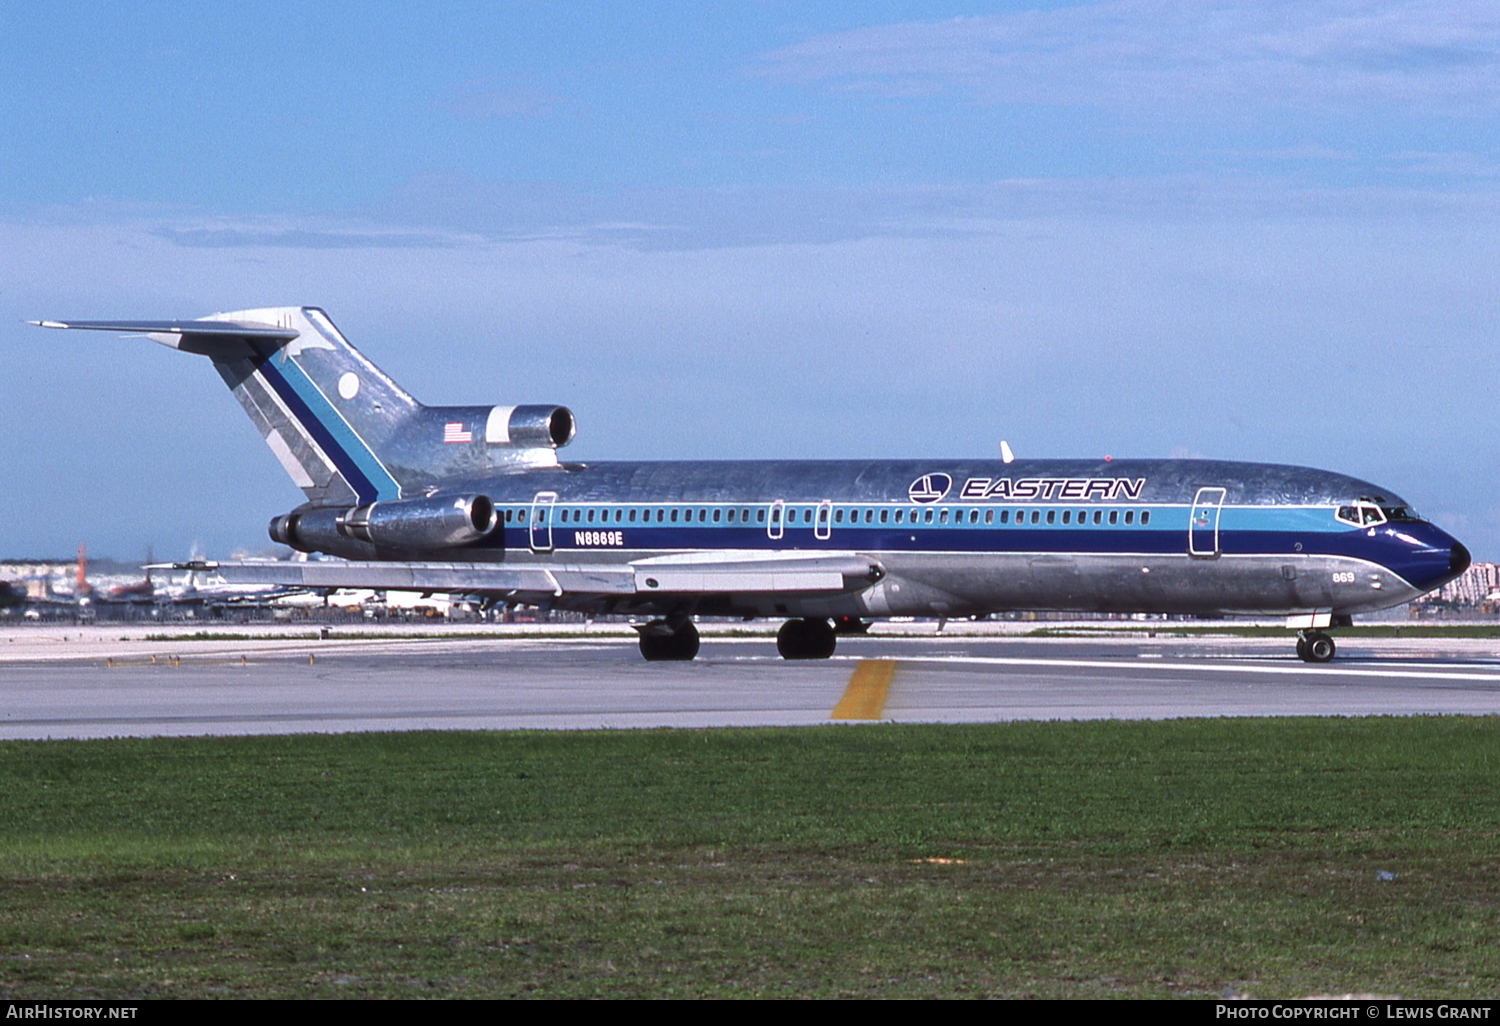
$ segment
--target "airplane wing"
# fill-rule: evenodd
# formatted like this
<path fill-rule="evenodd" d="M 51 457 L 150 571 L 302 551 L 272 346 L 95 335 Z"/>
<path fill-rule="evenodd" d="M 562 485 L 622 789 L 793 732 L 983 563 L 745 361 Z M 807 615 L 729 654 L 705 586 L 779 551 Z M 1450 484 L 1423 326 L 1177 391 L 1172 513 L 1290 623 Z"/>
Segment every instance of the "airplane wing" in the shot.
<path fill-rule="evenodd" d="M 709 595 L 767 593 L 835 593 L 863 590 L 886 574 L 877 560 L 854 553 L 767 554 L 718 552 L 710 558 L 697 554 L 657 557 L 616 564 L 546 564 L 313 560 L 301 561 L 198 562 L 171 564 L 172 569 L 218 573 L 228 584 L 273 585 L 314 589 L 342 588 L 483 594 L 528 604 L 561 599 L 679 599 Z"/>

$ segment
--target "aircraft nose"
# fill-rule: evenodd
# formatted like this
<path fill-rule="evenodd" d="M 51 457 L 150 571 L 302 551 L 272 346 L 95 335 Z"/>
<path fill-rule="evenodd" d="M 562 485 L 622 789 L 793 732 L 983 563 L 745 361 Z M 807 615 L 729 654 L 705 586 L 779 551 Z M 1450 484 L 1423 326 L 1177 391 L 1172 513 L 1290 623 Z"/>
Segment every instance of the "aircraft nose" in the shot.
<path fill-rule="evenodd" d="M 1450 549 L 1449 560 L 1449 571 L 1455 578 L 1468 569 L 1472 561 L 1471 553 L 1463 544 L 1455 542 Z"/>

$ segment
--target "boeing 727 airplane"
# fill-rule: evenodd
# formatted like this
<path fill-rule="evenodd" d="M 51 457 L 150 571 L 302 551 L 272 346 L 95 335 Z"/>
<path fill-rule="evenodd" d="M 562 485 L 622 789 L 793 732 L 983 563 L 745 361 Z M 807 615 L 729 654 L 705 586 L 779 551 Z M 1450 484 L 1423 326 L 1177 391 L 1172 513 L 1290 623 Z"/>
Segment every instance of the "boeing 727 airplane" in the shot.
<path fill-rule="evenodd" d="M 141 334 L 178 350 L 208 357 L 307 501 L 269 523 L 273 541 L 340 560 L 207 564 L 233 583 L 455 592 L 483 596 L 487 601 L 641 616 L 639 648 L 647 660 L 690 660 L 699 651 L 695 614 L 785 619 L 776 643 L 787 659 L 828 658 L 840 630 L 860 630 L 872 619 L 902 616 L 958 618 L 1015 610 L 1285 616 L 1303 660 L 1326 663 L 1336 650 L 1326 629 L 1350 624 L 1353 615 L 1403 603 L 1455 579 L 1470 563 L 1469 551 L 1386 488 L 1340 474 L 1293 466 L 1198 460 L 933 460 L 566 462 L 557 453 L 575 437 L 575 416 L 562 405 L 424 407 L 357 351 L 317 307 L 286 307 L 224 313 L 193 321 L 38 321 L 39 326 Z"/>

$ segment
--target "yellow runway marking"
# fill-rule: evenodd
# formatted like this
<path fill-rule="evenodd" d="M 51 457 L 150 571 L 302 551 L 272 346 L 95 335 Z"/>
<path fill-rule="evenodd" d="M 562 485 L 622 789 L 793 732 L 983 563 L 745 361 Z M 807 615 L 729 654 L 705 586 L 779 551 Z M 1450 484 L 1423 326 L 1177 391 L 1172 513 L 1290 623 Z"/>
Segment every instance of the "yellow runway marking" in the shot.
<path fill-rule="evenodd" d="M 892 660 L 861 660 L 856 667 L 841 698 L 830 714 L 830 720 L 881 720 L 889 688 L 897 663 Z"/>

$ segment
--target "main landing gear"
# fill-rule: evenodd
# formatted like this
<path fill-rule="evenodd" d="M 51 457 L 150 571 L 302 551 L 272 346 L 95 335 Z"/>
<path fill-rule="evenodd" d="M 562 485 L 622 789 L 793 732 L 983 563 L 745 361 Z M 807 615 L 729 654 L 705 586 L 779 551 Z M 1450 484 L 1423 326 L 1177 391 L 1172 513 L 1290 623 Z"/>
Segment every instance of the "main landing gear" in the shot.
<path fill-rule="evenodd" d="M 648 661 L 689 661 L 695 658 L 700 648 L 700 637 L 695 625 L 689 618 L 676 623 L 666 619 L 658 619 L 637 627 L 641 654 Z"/>
<path fill-rule="evenodd" d="M 1336 648 L 1333 638 L 1324 632 L 1315 631 L 1299 631 L 1296 646 L 1297 655 L 1304 661 L 1310 663 L 1327 663 L 1334 658 Z"/>
<path fill-rule="evenodd" d="M 777 650 L 784 659 L 826 659 L 832 656 L 836 647 L 836 635 L 834 627 L 826 619 L 810 618 L 789 620 L 779 630 L 777 636 Z"/>

